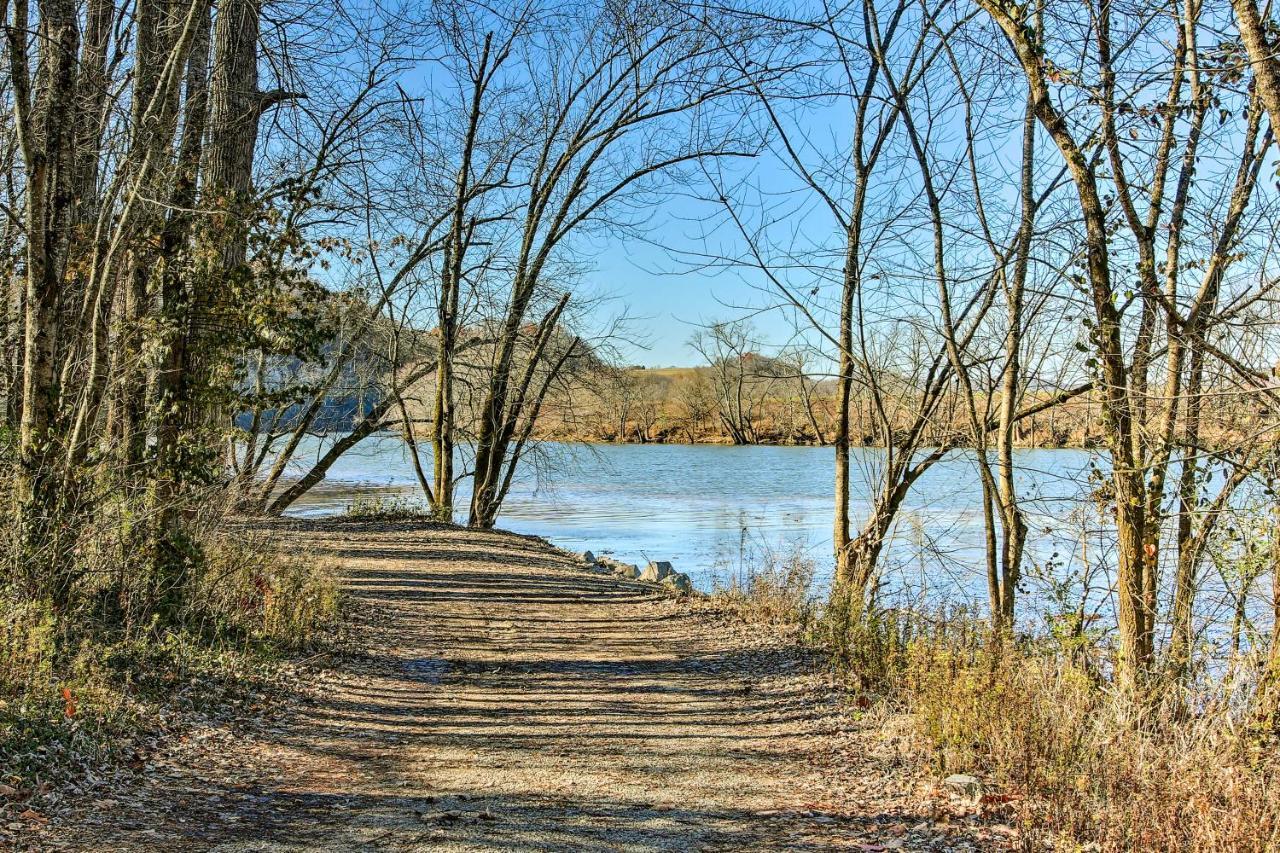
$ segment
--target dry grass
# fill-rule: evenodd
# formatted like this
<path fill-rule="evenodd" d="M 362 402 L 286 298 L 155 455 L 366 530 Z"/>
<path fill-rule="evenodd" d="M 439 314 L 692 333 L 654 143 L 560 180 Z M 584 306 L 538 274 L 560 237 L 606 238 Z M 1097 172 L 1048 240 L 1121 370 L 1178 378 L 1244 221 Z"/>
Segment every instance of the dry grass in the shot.
<path fill-rule="evenodd" d="M 859 698 L 880 697 L 868 707 L 907 722 L 923 771 L 940 778 L 956 773 L 975 774 L 985 785 L 984 809 L 1002 812 L 1022 829 L 1023 849 L 1123 851 L 1280 851 L 1280 747 L 1275 737 L 1264 739 L 1250 722 L 1247 677 L 1200 687 L 1198 696 L 1170 690 L 1137 709 L 1111 692 L 1108 681 L 1079 662 L 1101 658 L 1101 649 L 1068 648 L 1052 638 L 993 644 L 978 614 L 960 609 L 930 615 L 885 610 L 855 624 L 839 627 L 838 614 L 796 605 L 809 597 L 777 571 L 765 571 L 754 585 L 724 590 L 719 597 L 747 621 L 810 625 L 804 636 L 827 655 Z"/>
<path fill-rule="evenodd" d="M 1185 704 L 1162 703 L 1136 716 L 1132 705 L 1113 696 L 1101 682 L 1052 650 L 1033 647 L 976 648 L 922 638 L 911 644 L 896 692 L 906 704 L 934 769 L 941 775 L 963 771 L 997 783 L 1024 827 L 1029 848 L 1052 842 L 1090 845 L 1102 850 L 1273 851 L 1280 849 L 1280 760 L 1274 747 L 1251 738 L 1232 705 L 1202 695 L 1191 706 L 1212 709 L 1189 714 Z"/>
<path fill-rule="evenodd" d="M 803 633 L 810 627 L 817 611 L 816 601 L 812 592 L 814 568 L 813 562 L 797 553 L 784 558 L 771 558 L 760 568 L 743 577 L 734 577 L 726 584 L 717 587 L 712 595 L 716 604 L 732 612 L 748 623 L 766 625 Z"/>
<path fill-rule="evenodd" d="M 175 709 L 219 704 L 224 696 L 269 678 L 277 661 L 286 653 L 323 642 L 340 622 L 342 605 L 337 579 L 328 565 L 304 556 L 279 554 L 264 537 L 206 524 L 195 541 L 181 596 L 183 608 L 177 621 L 142 620 L 123 622 L 120 602 L 138 598 L 138 591 L 115 582 L 129 573 L 97 565 L 88 567 L 73 609 L 56 614 L 45 602 L 18 599 L 0 590 L 0 784 L 24 790 L 124 753 L 132 743 L 173 724 Z M 85 549 L 96 561 L 110 549 Z"/>
<path fill-rule="evenodd" d="M 275 551 L 269 538 L 239 532 L 217 534 L 206 551 L 201 573 L 192 578 L 187 596 L 187 624 L 202 626 L 207 636 L 211 628 L 215 637 L 233 637 L 260 640 L 282 649 L 304 648 L 339 619 L 341 598 L 338 578 L 331 564 L 300 554 L 286 554 Z"/>

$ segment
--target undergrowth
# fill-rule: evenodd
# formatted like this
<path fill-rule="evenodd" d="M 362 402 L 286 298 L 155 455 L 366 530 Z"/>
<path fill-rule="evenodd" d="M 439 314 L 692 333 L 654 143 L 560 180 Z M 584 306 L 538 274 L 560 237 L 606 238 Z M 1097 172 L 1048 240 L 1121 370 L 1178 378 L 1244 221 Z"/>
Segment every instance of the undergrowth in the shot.
<path fill-rule="evenodd" d="M 1020 829 L 1023 849 L 1126 851 L 1279 851 L 1280 843 L 1280 734 L 1251 724 L 1258 677 L 1247 661 L 1237 661 L 1231 680 L 1203 678 L 1193 686 L 1153 683 L 1148 697 L 1139 703 L 1116 695 L 1106 675 L 1109 651 L 1103 638 L 1062 637 L 1049 634 L 994 640 L 979 612 L 961 608 L 929 613 L 884 608 L 853 621 L 815 602 L 805 580 L 774 567 L 757 574 L 755 582 L 719 591 L 719 598 L 746 621 L 795 627 L 802 642 L 826 656 L 862 709 L 870 702 L 910 727 L 923 771 L 941 778 L 954 773 L 974 774 L 984 785 L 983 810 L 1000 812 Z"/>
<path fill-rule="evenodd" d="M 130 612 L 130 602 L 139 596 L 111 570 L 88 573 L 74 607 L 59 614 L 46 602 L 24 600 L 0 589 L 0 799 L 20 799 L 87 768 L 126 757 L 142 741 L 172 727 L 185 711 L 213 715 L 271 679 L 277 665 L 293 653 L 327 644 L 340 624 L 343 605 L 334 573 L 316 561 L 275 551 L 266 537 L 212 526 L 200 531 L 184 579 L 181 613 L 167 620 Z"/>
<path fill-rule="evenodd" d="M 400 521 L 435 520 L 436 516 L 429 505 L 422 500 L 400 495 L 373 494 L 356 496 L 345 510 L 345 515 L 349 518 L 365 521 Z"/>
<path fill-rule="evenodd" d="M 745 576 L 735 576 L 727 583 L 718 585 L 713 594 L 718 604 L 736 614 L 746 622 L 802 632 L 807 630 L 817 611 L 812 591 L 814 567 L 812 562 L 797 553 L 783 558 L 770 556 L 762 566 L 753 570 Z"/>
<path fill-rule="evenodd" d="M 970 772 L 1000 784 L 1030 846 L 1044 846 L 1063 841 L 1090 844 L 1101 850 L 1275 851 L 1280 848 L 1280 761 L 1274 741 L 1248 727 L 1248 702 L 1230 694 L 1232 685 L 1204 686 L 1192 697 L 1165 687 L 1152 687 L 1152 697 L 1137 704 L 1114 694 L 1108 681 L 1048 640 L 962 645 L 930 638 L 911 643 L 892 687 L 904 703 L 937 773 Z"/>

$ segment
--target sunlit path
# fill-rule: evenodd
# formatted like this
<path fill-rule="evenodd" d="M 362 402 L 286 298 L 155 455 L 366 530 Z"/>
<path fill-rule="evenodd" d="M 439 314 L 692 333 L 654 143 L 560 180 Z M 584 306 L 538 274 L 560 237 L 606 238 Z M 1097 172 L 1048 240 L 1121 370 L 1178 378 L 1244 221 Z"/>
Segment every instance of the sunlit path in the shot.
<path fill-rule="evenodd" d="M 864 801 L 840 787 L 873 771 L 829 768 L 839 709 L 794 652 L 646 585 L 597 574 L 534 539 L 445 528 L 338 521 L 304 526 L 310 546 L 342 560 L 349 588 L 375 618 L 377 639 L 367 656 L 336 669 L 281 722 L 214 753 L 175 753 L 131 807 L 147 812 L 134 822 L 119 812 L 69 843 L 78 850 L 108 844 L 117 849 L 331 850 L 655 850 L 858 849 L 880 837 L 896 839 L 923 818 L 907 812 L 888 781 Z M 936 845 L 966 850 L 965 842 L 939 835 Z"/>

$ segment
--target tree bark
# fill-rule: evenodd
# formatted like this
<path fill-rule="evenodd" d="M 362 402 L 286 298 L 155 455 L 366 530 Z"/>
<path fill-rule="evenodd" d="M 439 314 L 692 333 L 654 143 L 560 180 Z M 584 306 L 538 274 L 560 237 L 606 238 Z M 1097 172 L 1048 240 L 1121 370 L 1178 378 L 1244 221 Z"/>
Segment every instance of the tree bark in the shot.
<path fill-rule="evenodd" d="M 39 23 L 35 37 L 38 59 L 34 86 L 27 65 L 27 41 L 30 28 L 28 0 L 17 0 L 6 32 L 15 111 L 15 124 L 25 168 L 26 270 L 22 364 L 22 408 L 19 423 L 18 467 L 14 487 L 25 579 L 32 594 L 51 597 L 56 608 L 64 605 L 71 583 L 63 549 L 70 543 L 58 541 L 60 507 L 64 493 L 64 471 L 61 466 L 62 432 L 57 421 L 61 397 L 56 366 L 55 338 L 60 319 L 69 219 L 72 205 L 77 121 L 75 105 L 80 37 L 76 0 L 44 0 L 39 5 Z"/>
<path fill-rule="evenodd" d="M 1232 0 L 1231 5 L 1236 15 L 1237 23 L 1256 83 L 1258 92 L 1270 117 L 1273 128 L 1280 128 L 1280 59 L 1267 37 L 1267 22 L 1263 21 L 1257 0 Z"/>
<path fill-rule="evenodd" d="M 1116 678 L 1125 694 L 1139 696 L 1150 664 L 1153 621 L 1147 610 L 1144 547 L 1148 541 L 1145 480 L 1140 458 L 1135 455 L 1136 437 L 1128 371 L 1124 360 L 1121 320 L 1111 279 L 1107 216 L 1092 165 L 1074 138 L 1051 96 L 1039 47 L 1020 12 L 1016 18 L 1007 4 L 993 0 L 977 0 L 1009 39 L 1028 82 L 1036 118 L 1057 146 L 1073 179 L 1085 227 L 1087 283 L 1094 316 L 1093 341 L 1100 372 L 1104 426 L 1111 455 L 1117 539 L 1117 585 L 1119 641 Z"/>

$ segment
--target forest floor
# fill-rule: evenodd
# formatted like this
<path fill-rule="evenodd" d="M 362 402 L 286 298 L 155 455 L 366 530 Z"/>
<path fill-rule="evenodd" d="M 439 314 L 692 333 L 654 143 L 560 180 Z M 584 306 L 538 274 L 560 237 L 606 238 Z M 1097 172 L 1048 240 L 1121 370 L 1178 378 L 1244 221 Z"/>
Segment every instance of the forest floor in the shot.
<path fill-rule="evenodd" d="M 820 666 L 783 636 L 742 622 L 701 597 L 680 599 L 656 587 L 600 574 L 539 540 L 499 532 L 481 533 L 425 523 L 330 520 L 277 523 L 284 544 L 337 563 L 362 619 L 362 653 L 311 661 L 292 690 L 267 696 L 241 719 L 195 728 L 53 811 L 33 847 L 52 850 L 223 851 L 415 850 L 985 850 L 1014 845 L 1014 832 L 929 779 L 900 720 L 859 712 Z"/>

